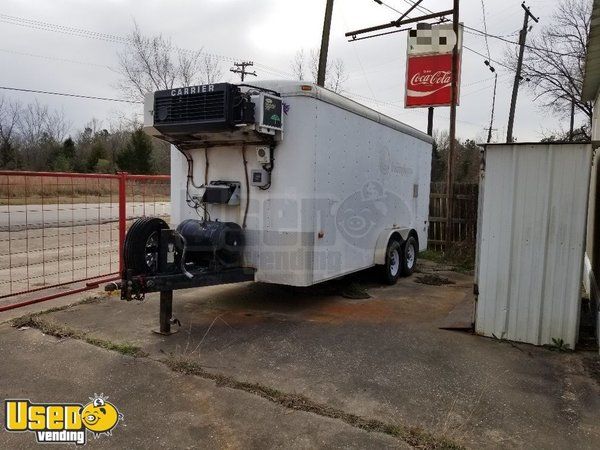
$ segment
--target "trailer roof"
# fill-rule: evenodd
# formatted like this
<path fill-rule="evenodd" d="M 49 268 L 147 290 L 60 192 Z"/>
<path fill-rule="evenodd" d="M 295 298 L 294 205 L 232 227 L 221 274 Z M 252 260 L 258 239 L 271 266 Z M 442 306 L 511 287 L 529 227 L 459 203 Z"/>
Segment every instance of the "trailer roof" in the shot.
<path fill-rule="evenodd" d="M 313 83 L 302 81 L 278 80 L 253 81 L 252 85 L 273 90 L 279 93 L 284 97 L 292 97 L 299 96 L 312 97 L 354 113 L 371 120 L 429 143 L 433 143 L 433 138 L 417 129 L 346 97 L 328 89 L 318 86 Z M 306 86 L 311 86 L 310 90 L 306 90 Z"/>

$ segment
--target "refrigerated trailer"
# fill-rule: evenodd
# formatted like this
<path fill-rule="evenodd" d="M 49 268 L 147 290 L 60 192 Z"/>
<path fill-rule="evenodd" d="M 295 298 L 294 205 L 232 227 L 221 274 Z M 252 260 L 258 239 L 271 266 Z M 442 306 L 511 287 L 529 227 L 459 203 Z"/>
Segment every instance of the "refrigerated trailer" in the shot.
<path fill-rule="evenodd" d="M 142 298 L 146 292 L 161 291 L 161 331 L 169 332 L 172 291 L 176 289 L 253 280 L 295 286 L 308 286 L 378 265 L 383 282 L 394 284 L 400 275 L 411 275 L 419 252 L 427 248 L 432 138 L 414 128 L 322 87 L 300 81 L 262 81 L 252 85 L 223 83 L 185 87 L 148 94 L 145 103 L 144 128 L 148 134 L 171 144 L 171 227 L 159 218 L 142 218 L 131 226 L 124 244 L 124 266 L 121 294 L 123 299 Z"/>

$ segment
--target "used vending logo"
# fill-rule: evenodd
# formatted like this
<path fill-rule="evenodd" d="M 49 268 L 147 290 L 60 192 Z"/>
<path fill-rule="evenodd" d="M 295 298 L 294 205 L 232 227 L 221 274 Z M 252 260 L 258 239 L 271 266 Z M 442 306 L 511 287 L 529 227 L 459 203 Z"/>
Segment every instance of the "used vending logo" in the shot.
<path fill-rule="evenodd" d="M 107 396 L 94 394 L 89 403 L 85 404 L 71 403 L 33 403 L 28 400 L 5 400 L 5 429 L 9 432 L 34 432 L 37 443 L 62 443 L 84 445 L 87 439 L 87 432 L 91 432 L 96 438 L 103 434 L 111 436 L 114 429 L 123 416 L 113 404 L 109 402 Z"/>

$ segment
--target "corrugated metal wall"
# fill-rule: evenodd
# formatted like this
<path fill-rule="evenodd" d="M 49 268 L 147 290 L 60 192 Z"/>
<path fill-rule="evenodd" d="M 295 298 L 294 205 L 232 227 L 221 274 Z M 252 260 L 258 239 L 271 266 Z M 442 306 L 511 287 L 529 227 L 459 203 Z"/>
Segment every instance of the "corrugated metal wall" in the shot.
<path fill-rule="evenodd" d="M 486 146 L 485 167 L 482 184 L 476 279 L 479 289 L 476 316 L 476 332 L 484 335 L 541 345 L 552 343 L 552 338 L 561 338 L 573 349 L 576 342 L 579 322 L 580 291 L 585 240 L 586 219 L 591 161 L 591 144 L 498 144 Z"/>

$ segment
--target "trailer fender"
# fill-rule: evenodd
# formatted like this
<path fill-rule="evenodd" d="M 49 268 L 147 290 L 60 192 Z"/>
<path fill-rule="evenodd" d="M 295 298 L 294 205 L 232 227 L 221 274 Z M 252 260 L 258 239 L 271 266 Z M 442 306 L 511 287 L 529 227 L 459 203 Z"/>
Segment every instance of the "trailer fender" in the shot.
<path fill-rule="evenodd" d="M 377 240 L 375 248 L 374 260 L 374 264 L 380 265 L 385 264 L 386 251 L 388 242 L 393 235 L 397 235 L 402 242 L 406 240 L 411 232 L 411 228 L 395 228 L 393 229 L 384 229 L 380 234 Z"/>

